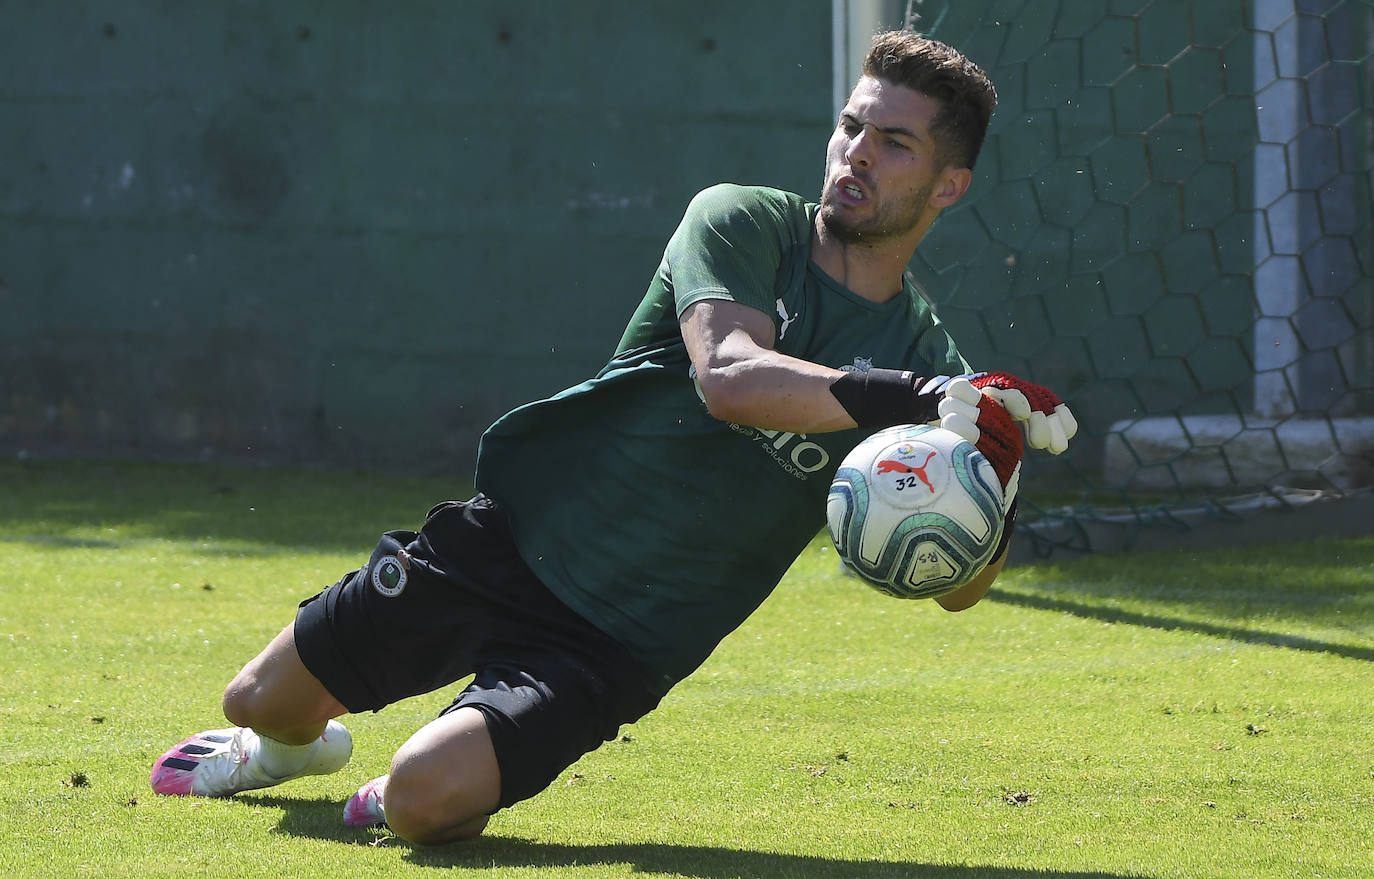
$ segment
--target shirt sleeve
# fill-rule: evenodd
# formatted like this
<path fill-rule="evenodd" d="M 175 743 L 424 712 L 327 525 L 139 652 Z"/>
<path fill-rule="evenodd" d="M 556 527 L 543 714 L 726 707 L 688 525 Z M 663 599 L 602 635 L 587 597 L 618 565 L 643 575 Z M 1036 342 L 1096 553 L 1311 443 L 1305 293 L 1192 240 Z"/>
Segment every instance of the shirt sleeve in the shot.
<path fill-rule="evenodd" d="M 722 299 L 737 302 L 771 314 L 775 296 L 774 290 L 789 232 L 776 207 L 768 202 L 759 189 L 723 183 L 704 190 L 693 199 L 667 247 L 664 264 L 679 317 L 691 305 L 704 299 Z"/>

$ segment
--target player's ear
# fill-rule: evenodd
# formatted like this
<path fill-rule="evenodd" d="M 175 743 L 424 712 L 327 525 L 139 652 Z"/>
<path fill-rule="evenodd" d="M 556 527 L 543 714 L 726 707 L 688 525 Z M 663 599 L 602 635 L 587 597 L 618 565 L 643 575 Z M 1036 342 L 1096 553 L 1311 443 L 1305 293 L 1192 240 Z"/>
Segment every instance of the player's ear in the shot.
<path fill-rule="evenodd" d="M 946 166 L 942 172 L 929 202 L 931 206 L 941 209 L 949 207 L 959 200 L 971 185 L 972 173 L 970 169 Z"/>

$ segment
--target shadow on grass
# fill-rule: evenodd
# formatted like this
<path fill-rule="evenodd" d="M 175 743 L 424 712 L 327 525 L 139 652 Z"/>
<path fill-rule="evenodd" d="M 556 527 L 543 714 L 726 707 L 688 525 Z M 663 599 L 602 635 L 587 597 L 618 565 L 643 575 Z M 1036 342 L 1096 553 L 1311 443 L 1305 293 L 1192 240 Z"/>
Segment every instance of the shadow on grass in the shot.
<path fill-rule="evenodd" d="M 548 868 L 553 875 L 571 867 L 628 867 L 630 873 L 678 875 L 698 879 L 770 879 L 774 877 L 844 879 L 1024 879 L 1139 879 L 1139 874 L 937 865 L 905 861 L 862 861 L 706 846 L 641 843 L 585 845 L 552 844 L 490 835 L 472 841 L 431 848 L 414 847 L 385 832 L 350 828 L 341 823 L 342 804 L 331 800 L 252 795 L 236 796 L 246 803 L 280 809 L 284 814 L 275 831 L 284 835 L 329 840 L 348 845 L 406 847 L 405 859 L 416 865 L 490 871 L 496 868 Z"/>
<path fill-rule="evenodd" d="M 35 461 L 0 461 L 0 539 L 79 548 L 119 548 L 147 539 L 229 542 L 236 557 L 250 550 L 242 544 L 255 544 L 263 551 L 312 549 L 369 554 L 384 529 L 417 527 L 430 505 L 447 498 L 466 498 L 472 493 L 471 476 L 424 476 L 361 472 L 111 460 Z"/>
<path fill-rule="evenodd" d="M 331 798 L 318 797 L 312 798 L 255 793 L 240 793 L 231 797 L 234 801 L 253 806 L 281 810 L 283 815 L 274 832 L 287 836 L 326 840 L 352 845 L 375 845 L 382 831 L 372 831 L 349 827 L 342 823 L 344 803 Z"/>
<path fill-rule="evenodd" d="M 626 866 L 631 873 L 675 875 L 705 879 L 756 879 L 820 877 L 850 879 L 1052 879 L 1135 879 L 1125 874 L 1097 872 L 1070 872 L 1012 868 L 934 865 L 905 861 L 863 861 L 704 846 L 643 843 L 588 845 L 544 844 L 521 839 L 484 837 L 469 843 L 434 849 L 415 849 L 405 857 L 413 863 L 425 866 L 471 867 L 475 869 L 508 868 L 549 868 L 553 871 L 574 867 L 601 866 L 609 867 Z"/>
<path fill-rule="evenodd" d="M 996 602 L 1039 610 L 1063 612 L 1077 617 L 1167 631 L 1182 630 L 1247 643 L 1318 653 L 1323 653 L 1364 661 L 1374 661 L 1374 648 L 1332 643 L 1309 638 L 1228 625 L 1222 625 L 1192 620 L 1152 615 L 1043 596 L 1011 592 L 994 588 L 987 597 Z"/>

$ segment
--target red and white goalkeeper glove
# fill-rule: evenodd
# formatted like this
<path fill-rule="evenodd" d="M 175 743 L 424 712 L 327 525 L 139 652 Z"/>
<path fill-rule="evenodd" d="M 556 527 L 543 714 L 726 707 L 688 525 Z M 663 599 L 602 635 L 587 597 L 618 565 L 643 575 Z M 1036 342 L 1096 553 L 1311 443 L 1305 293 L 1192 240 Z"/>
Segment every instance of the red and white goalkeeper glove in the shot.
<path fill-rule="evenodd" d="M 1024 450 L 1021 432 L 1006 409 L 988 395 L 978 390 L 966 375 L 950 378 L 938 376 L 929 380 L 921 390 L 925 392 L 937 389 L 944 395 L 938 406 L 939 425 L 959 435 L 976 446 L 993 467 L 1002 488 L 1004 513 L 1009 510 L 1015 498 L 1019 484 L 1020 465 Z"/>
<path fill-rule="evenodd" d="M 979 432 L 979 437 L 975 444 L 992 466 L 1002 484 L 1004 513 L 1010 510 L 1017 493 L 1024 449 L 1021 432 L 1006 409 L 1002 405 L 984 395 L 978 404 L 978 415 L 976 426 Z"/>
<path fill-rule="evenodd" d="M 984 394 L 1002 405 L 1014 420 L 1026 423 L 1027 440 L 1032 448 L 1041 449 L 1057 455 L 1067 450 L 1070 439 L 1077 433 L 1078 423 L 1069 408 L 1049 389 L 1002 372 L 968 375 L 970 382 Z"/>

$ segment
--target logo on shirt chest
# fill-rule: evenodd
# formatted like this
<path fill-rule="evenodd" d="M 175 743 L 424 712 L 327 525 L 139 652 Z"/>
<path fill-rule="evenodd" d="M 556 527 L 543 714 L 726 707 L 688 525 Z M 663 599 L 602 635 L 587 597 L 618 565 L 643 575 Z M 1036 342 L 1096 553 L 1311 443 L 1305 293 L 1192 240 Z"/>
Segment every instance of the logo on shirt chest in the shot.
<path fill-rule="evenodd" d="M 855 357 L 852 364 L 849 364 L 838 367 L 842 372 L 867 372 L 872 369 L 873 363 L 872 358 Z"/>
<path fill-rule="evenodd" d="M 788 314 L 785 304 L 782 298 L 777 298 L 776 303 L 777 314 L 782 321 L 778 331 L 778 340 L 783 341 L 790 326 L 797 317 Z"/>

